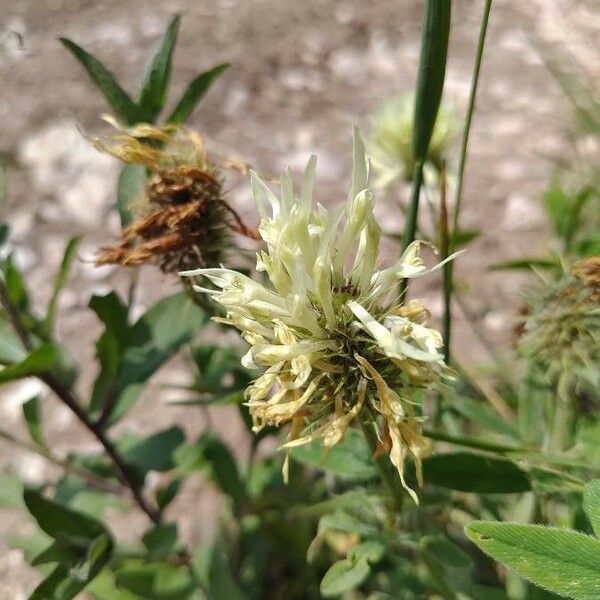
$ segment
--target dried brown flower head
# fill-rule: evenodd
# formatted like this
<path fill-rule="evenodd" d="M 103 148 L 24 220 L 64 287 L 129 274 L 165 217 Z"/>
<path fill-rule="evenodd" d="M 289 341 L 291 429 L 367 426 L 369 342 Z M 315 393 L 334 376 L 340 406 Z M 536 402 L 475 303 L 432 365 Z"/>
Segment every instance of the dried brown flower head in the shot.
<path fill-rule="evenodd" d="M 596 300 L 600 301 L 600 256 L 595 256 L 580 260 L 573 264 L 570 272 L 583 283 L 589 289 Z"/>
<path fill-rule="evenodd" d="M 134 266 L 148 263 L 159 266 L 163 272 L 174 273 L 184 270 L 219 265 L 223 260 L 225 252 L 232 247 L 231 233 L 235 232 L 255 239 L 257 234 L 245 226 L 235 211 L 225 200 L 218 168 L 208 160 L 203 140 L 198 134 L 169 126 L 158 128 L 146 124 L 126 129 L 108 118 L 120 132 L 113 138 L 116 143 L 110 147 L 97 139 L 92 140 L 96 147 L 126 162 L 145 166 L 150 173 L 141 197 L 133 204 L 134 222 L 124 229 L 118 245 L 102 248 L 96 259 L 96 265 L 111 264 Z"/>

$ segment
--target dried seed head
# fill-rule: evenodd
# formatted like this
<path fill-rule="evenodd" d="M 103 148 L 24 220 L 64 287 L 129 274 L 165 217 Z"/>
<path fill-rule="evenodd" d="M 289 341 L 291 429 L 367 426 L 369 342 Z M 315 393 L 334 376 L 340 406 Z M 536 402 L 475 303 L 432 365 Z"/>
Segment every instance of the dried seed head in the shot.
<path fill-rule="evenodd" d="M 114 246 L 102 248 L 97 257 L 96 264 L 118 264 L 126 266 L 136 266 L 147 263 L 159 266 L 163 272 L 174 273 L 183 270 L 219 265 L 224 261 L 225 253 L 233 247 L 232 231 L 254 238 L 253 231 L 245 227 L 235 212 L 225 200 L 218 168 L 209 161 L 202 138 L 196 133 L 181 130 L 171 126 L 159 128 L 144 124 L 126 129 L 115 123 L 113 119 L 106 119 L 121 132 L 114 139 L 116 144 L 109 146 L 97 139 L 92 140 L 97 148 L 114 156 L 125 162 L 145 166 L 150 174 L 141 197 L 133 204 L 134 222 L 123 230 L 119 243 Z"/>
<path fill-rule="evenodd" d="M 547 286 L 538 294 L 529 299 L 530 308 L 519 347 L 524 356 L 534 365 L 538 366 L 546 385 L 556 393 L 557 397 L 565 401 L 578 400 L 587 404 L 600 402 L 600 257 L 594 257 L 574 263 L 570 274 L 565 275 L 558 283 Z"/>

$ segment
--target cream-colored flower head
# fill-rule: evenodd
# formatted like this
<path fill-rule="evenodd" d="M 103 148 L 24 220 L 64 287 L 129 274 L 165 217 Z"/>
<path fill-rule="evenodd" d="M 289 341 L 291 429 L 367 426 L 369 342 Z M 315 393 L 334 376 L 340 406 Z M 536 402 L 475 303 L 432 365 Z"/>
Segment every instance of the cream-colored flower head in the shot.
<path fill-rule="evenodd" d="M 435 386 L 446 370 L 440 351 L 442 340 L 439 332 L 427 326 L 428 312 L 419 300 L 403 305 L 398 298 L 398 285 L 401 279 L 418 277 L 428 272 L 419 255 L 420 242 L 413 242 L 394 265 L 381 269 L 378 256 L 380 229 L 373 215 L 374 199 L 368 183 L 368 167 L 361 138 L 355 132 L 353 148 L 353 175 L 347 203 L 333 212 L 311 200 L 316 161 L 313 156 L 308 163 L 299 195 L 295 192 L 289 170 L 281 179 L 281 197 L 277 197 L 256 175 L 252 174 L 253 193 L 262 217 L 259 230 L 267 248 L 258 255 L 257 270 L 266 272 L 270 283 L 265 286 L 237 272 L 219 268 L 199 269 L 183 275 L 206 278 L 218 289 L 195 286 L 198 292 L 209 294 L 227 310 L 226 322 L 238 328 L 251 346 L 242 364 L 266 369 L 248 388 L 247 397 L 256 432 L 267 425 L 292 424 L 285 450 L 321 438 L 326 449 L 340 441 L 349 425 L 359 415 L 377 429 L 382 451 L 388 451 L 406 489 L 417 499 L 404 480 L 404 459 L 409 455 L 414 459 L 419 480 L 421 459 L 429 450 L 428 442 L 421 434 L 420 422 L 411 399 L 416 388 Z"/>
<path fill-rule="evenodd" d="M 387 101 L 374 113 L 372 120 L 372 135 L 367 147 L 378 175 L 378 184 L 382 187 L 387 187 L 400 181 L 412 181 L 415 162 L 412 151 L 413 120 L 414 114 L 414 96 L 406 95 Z M 435 173 L 441 169 L 445 153 L 455 133 L 456 128 L 454 112 L 446 105 L 442 104 L 439 109 L 428 150 L 427 165 L 431 165 Z"/>

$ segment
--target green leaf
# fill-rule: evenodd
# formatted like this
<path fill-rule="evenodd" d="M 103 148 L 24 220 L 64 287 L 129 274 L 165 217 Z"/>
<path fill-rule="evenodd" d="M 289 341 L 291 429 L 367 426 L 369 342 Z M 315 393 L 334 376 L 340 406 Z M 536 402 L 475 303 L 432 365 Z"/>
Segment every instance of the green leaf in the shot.
<path fill-rule="evenodd" d="M 345 559 L 335 562 L 326 573 L 321 581 L 320 588 L 321 593 L 325 598 L 340 596 L 341 594 L 357 587 L 364 582 L 370 573 L 370 568 L 367 560 L 360 560 L 356 562 L 348 559 Z"/>
<path fill-rule="evenodd" d="M 16 307 L 18 311 L 23 312 L 27 311 L 30 303 L 26 285 L 21 273 L 15 264 L 11 254 L 6 260 L 4 268 L 4 280 L 9 298 L 12 304 Z"/>
<path fill-rule="evenodd" d="M 62 43 L 74 56 L 83 67 L 101 92 L 112 109 L 117 118 L 127 124 L 131 125 L 144 120 L 144 115 L 140 108 L 120 86 L 116 81 L 114 77 L 104 66 L 99 60 L 72 41 L 66 38 L 59 38 Z"/>
<path fill-rule="evenodd" d="M 343 440 L 334 446 L 330 451 L 326 451 L 319 440 L 293 449 L 290 455 L 297 461 L 328 471 L 340 476 L 356 480 L 372 480 L 378 476 L 378 471 L 372 459 L 369 449 L 360 433 L 354 430 L 348 430 Z"/>
<path fill-rule="evenodd" d="M 206 315 L 185 293 L 181 292 L 162 299 L 145 313 L 135 324 L 126 331 L 126 344 L 121 357 L 113 393 L 114 397 L 113 406 L 106 424 L 111 424 L 118 420 L 135 402 L 151 376 L 185 344 L 192 340 L 207 321 Z"/>
<path fill-rule="evenodd" d="M 0 372 L 0 384 L 6 383 L 18 379 L 38 375 L 48 372 L 56 363 L 59 357 L 58 349 L 54 346 L 49 344 L 44 344 L 31 352 L 22 362 L 12 365 L 4 367 Z"/>
<path fill-rule="evenodd" d="M 0 317 L 0 365 L 6 365 L 21 362 L 27 355 L 27 353 L 23 347 L 22 342 L 10 324 L 5 320 Z"/>
<path fill-rule="evenodd" d="M 207 321 L 206 315 L 184 292 L 165 297 L 151 308 L 132 326 L 126 326 L 122 323 L 126 317 L 122 310 L 118 309 L 115 316 L 111 310 L 104 310 L 101 318 L 107 322 L 107 332 L 110 324 L 110 332 L 98 347 L 98 351 L 102 356 L 105 363 L 95 385 L 91 409 L 93 411 L 105 410 L 104 423 L 109 426 L 123 416 L 135 402 L 153 374 L 177 352 L 182 346 L 190 341 Z M 104 408 L 107 401 L 109 404 L 108 409 Z"/>
<path fill-rule="evenodd" d="M 431 535 L 422 537 L 419 542 L 419 545 L 443 565 L 447 567 L 456 568 L 469 568 L 472 564 L 471 557 L 456 544 L 451 541 L 446 537 L 442 535 Z"/>
<path fill-rule="evenodd" d="M 73 545 L 84 547 L 106 532 L 102 524 L 88 516 L 70 509 L 57 503 L 47 499 L 38 492 L 31 489 L 25 489 L 23 496 L 27 508 L 43 531 L 55 539 L 67 541 Z"/>
<path fill-rule="evenodd" d="M 117 206 L 122 228 L 126 227 L 131 223 L 133 219 L 130 207 L 142 194 L 147 178 L 146 168 L 141 165 L 129 164 L 123 166 L 120 171 L 117 184 Z"/>
<path fill-rule="evenodd" d="M 171 124 L 180 124 L 186 121 L 189 117 L 197 104 L 206 93 L 215 80 L 229 67 L 229 63 L 223 63 L 199 75 L 190 83 L 176 106 L 166 121 Z"/>
<path fill-rule="evenodd" d="M 424 4 L 418 77 L 417 77 L 412 145 L 413 155 L 417 163 L 423 163 L 426 158 L 442 95 L 445 74 L 451 15 L 451 0 L 426 0 Z"/>
<path fill-rule="evenodd" d="M 172 56 L 178 35 L 181 18 L 177 14 L 169 24 L 147 68 L 142 85 L 139 104 L 148 121 L 154 122 L 164 105 L 166 98 L 171 71 Z"/>
<path fill-rule="evenodd" d="M 50 335 L 53 330 L 57 307 L 60 294 L 66 284 L 81 239 L 80 237 L 72 237 L 67 244 L 63 254 L 63 258 L 60 266 L 55 278 L 52 296 L 48 305 L 47 312 L 43 327 L 46 334 Z"/>
<path fill-rule="evenodd" d="M 87 582 L 74 579 L 69 574 L 68 568 L 63 565 L 58 565 L 35 589 L 30 596 L 28 600 L 69 600 L 76 597 L 86 586 Z"/>
<path fill-rule="evenodd" d="M 453 248 L 458 249 L 468 244 L 472 241 L 480 237 L 482 233 L 480 230 L 470 229 L 462 229 L 453 233 L 453 240 L 449 247 Z"/>
<path fill-rule="evenodd" d="M 519 493 L 531 490 L 531 485 L 526 473 L 521 470 L 513 461 L 465 452 L 456 452 L 429 457 L 423 461 L 424 478 L 426 483 L 460 491 L 490 494 L 495 493 Z"/>
<path fill-rule="evenodd" d="M 385 554 L 385 545 L 381 542 L 374 540 L 369 540 L 359 544 L 351 549 L 347 557 L 354 561 L 366 560 L 370 564 L 379 562 Z"/>
<path fill-rule="evenodd" d="M 600 537 L 600 479 L 596 479 L 591 481 L 585 486 L 583 502 L 584 510 L 589 520 L 596 535 Z"/>
<path fill-rule="evenodd" d="M 484 551 L 496 560 L 505 564 L 526 579 L 550 591 L 578 600 L 597 600 L 600 596 L 600 541 L 587 535 L 572 530 L 536 525 L 526 525 L 477 521 L 465 527 L 468 537 Z"/>
<path fill-rule="evenodd" d="M 181 600 L 186 599 L 194 588 L 194 583 L 186 567 L 180 567 L 160 563 L 154 564 L 124 566 L 116 571 L 116 586 L 134 593 L 146 600 Z"/>
<path fill-rule="evenodd" d="M 243 501 L 246 495 L 244 483 L 240 476 L 235 459 L 227 446 L 220 441 L 215 435 L 208 434 L 204 436 L 203 445 L 203 455 L 211 467 L 211 474 L 213 479 L 220 489 L 232 499 L 237 504 Z"/>
<path fill-rule="evenodd" d="M 177 525 L 173 523 L 165 523 L 157 525 L 146 532 L 142 537 L 142 541 L 148 552 L 148 559 L 151 561 L 158 561 L 165 558 L 174 552 L 178 540 Z"/>
<path fill-rule="evenodd" d="M 531 270 L 532 268 L 551 269 L 558 267 L 559 263 L 555 260 L 530 258 L 511 260 L 495 264 L 489 267 L 489 270 L 493 271 L 500 270 Z"/>
<path fill-rule="evenodd" d="M 141 482 L 149 471 L 165 472 L 174 467 L 174 451 L 185 442 L 185 436 L 180 427 L 173 426 L 167 429 L 143 438 L 130 434 L 124 436 L 117 442 L 117 447 L 126 463 L 134 468 L 139 473 Z"/>
<path fill-rule="evenodd" d="M 514 439 L 519 439 L 519 432 L 517 427 L 510 422 L 499 417 L 497 413 L 487 405 L 483 403 L 464 396 L 449 398 L 446 403 L 450 407 L 468 419 L 482 426 L 486 429 L 492 431 L 501 435 L 510 437 Z"/>
<path fill-rule="evenodd" d="M 44 440 L 41 426 L 40 403 L 40 399 L 36 396 L 25 402 L 22 407 L 24 416 L 29 434 L 33 442 L 42 448 L 46 448 L 45 440 Z"/>
<path fill-rule="evenodd" d="M 231 573 L 231 569 L 226 555 L 220 545 L 210 548 L 201 546 L 194 554 L 192 561 L 192 565 L 196 576 L 203 585 L 207 592 L 208 597 L 212 600 L 245 600 L 246 597 L 235 581 Z"/>

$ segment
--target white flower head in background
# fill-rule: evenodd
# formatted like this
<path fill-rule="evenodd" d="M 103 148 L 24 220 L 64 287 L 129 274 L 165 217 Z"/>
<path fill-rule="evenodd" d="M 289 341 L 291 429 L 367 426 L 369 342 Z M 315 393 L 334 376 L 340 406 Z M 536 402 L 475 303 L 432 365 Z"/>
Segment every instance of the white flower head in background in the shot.
<path fill-rule="evenodd" d="M 446 370 L 440 350 L 443 341 L 438 331 L 427 326 L 429 314 L 422 302 L 414 300 L 404 305 L 397 295 L 401 279 L 419 277 L 429 272 L 419 255 L 420 241 L 410 245 L 395 264 L 383 269 L 379 263 L 380 228 L 373 215 L 374 199 L 368 183 L 368 165 L 361 139 L 355 131 L 353 146 L 353 175 L 347 202 L 335 211 L 313 203 L 312 192 L 316 161 L 313 156 L 307 165 L 299 196 L 294 190 L 289 169 L 281 179 L 281 197 L 276 196 L 262 180 L 252 173 L 253 194 L 261 215 L 260 234 L 267 248 L 258 254 L 257 269 L 266 273 L 270 283 L 264 286 L 238 272 L 221 268 L 198 269 L 182 275 L 207 278 L 214 288 L 196 286 L 197 292 L 210 294 L 228 313 L 223 321 L 237 327 L 251 346 L 242 364 L 266 369 L 247 389 L 247 399 L 256 432 L 268 425 L 292 424 L 284 450 L 321 438 L 326 449 L 336 445 L 357 416 L 377 428 L 381 452 L 386 451 L 413 499 L 417 496 L 404 480 L 404 459 L 410 455 L 416 464 L 417 477 L 421 484 L 421 460 L 429 451 L 429 443 L 421 434 L 420 417 L 415 413 L 414 390 L 438 385 Z"/>
<path fill-rule="evenodd" d="M 406 95 L 385 102 L 373 113 L 371 135 L 368 145 L 368 151 L 378 176 L 379 187 L 385 188 L 399 182 L 412 180 L 415 163 L 412 150 L 414 107 L 414 96 Z M 453 111 L 448 105 L 442 104 L 439 109 L 428 151 L 426 167 L 435 173 L 440 172 L 446 151 L 456 133 L 456 119 Z"/>

